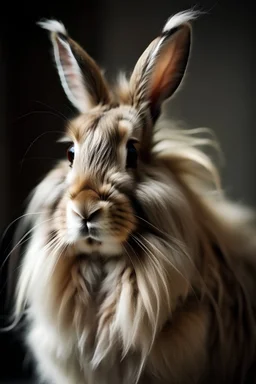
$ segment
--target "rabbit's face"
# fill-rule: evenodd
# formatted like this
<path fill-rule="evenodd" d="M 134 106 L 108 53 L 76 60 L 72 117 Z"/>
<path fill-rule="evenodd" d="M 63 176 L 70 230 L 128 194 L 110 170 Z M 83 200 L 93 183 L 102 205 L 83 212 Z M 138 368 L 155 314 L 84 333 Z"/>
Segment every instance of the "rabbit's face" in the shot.
<path fill-rule="evenodd" d="M 83 252 L 95 252 L 118 254 L 123 244 L 137 227 L 142 207 L 136 196 L 140 182 L 147 177 L 144 171 L 154 165 L 151 157 L 152 140 L 154 124 L 160 114 L 162 103 L 172 95 L 178 87 L 184 75 L 190 50 L 191 29 L 187 22 L 191 15 L 186 14 L 167 22 L 161 34 L 151 43 L 138 60 L 129 80 L 122 78 L 117 87 L 111 89 L 97 64 L 67 33 L 63 25 L 55 20 L 41 23 L 42 26 L 51 31 L 51 36 L 55 60 L 62 85 L 67 96 L 79 113 L 78 117 L 72 121 L 67 130 L 68 140 L 71 144 L 68 154 L 70 168 L 64 182 L 65 187 L 60 200 L 56 206 L 54 218 L 55 230 L 66 244 L 75 244 Z M 156 198 L 160 199 L 161 195 L 156 192 Z"/>
<path fill-rule="evenodd" d="M 141 130 L 138 117 L 135 109 L 125 106 L 110 109 L 106 108 L 96 108 L 74 120 L 69 126 L 67 132 L 67 139 L 71 142 L 67 155 L 70 166 L 66 181 L 66 190 L 63 197 L 57 207 L 55 215 L 55 223 L 58 229 L 58 234 L 69 244 L 77 244 L 82 252 L 91 251 L 98 251 L 111 254 L 119 252 L 121 244 L 127 240 L 136 227 L 136 217 L 131 200 L 136 187 L 135 180 L 138 175 L 138 160 L 139 141 Z"/>

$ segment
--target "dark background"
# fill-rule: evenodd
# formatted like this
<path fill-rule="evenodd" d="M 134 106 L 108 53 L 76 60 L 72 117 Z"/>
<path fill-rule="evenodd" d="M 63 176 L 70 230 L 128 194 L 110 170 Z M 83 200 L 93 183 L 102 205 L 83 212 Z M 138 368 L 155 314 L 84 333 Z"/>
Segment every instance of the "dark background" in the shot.
<path fill-rule="evenodd" d="M 195 2 L 182 0 L 92 1 L 51 1 L 35 2 L 7 2 L 1 8 L 0 39 L 0 226 L 1 234 L 10 222 L 22 214 L 28 193 L 53 165 L 57 158 L 64 155 L 62 146 L 56 143 L 65 125 L 65 118 L 71 118 L 74 112 L 63 92 L 52 59 L 50 42 L 46 32 L 37 26 L 36 22 L 42 18 L 56 18 L 64 23 L 72 37 L 80 43 L 106 70 L 107 75 L 111 78 L 121 69 L 130 71 L 141 53 L 158 33 L 169 16 L 192 6 L 207 12 L 194 23 L 194 43 L 186 81 L 182 90 L 166 107 L 166 113 L 172 117 L 184 121 L 191 127 L 210 127 L 217 136 L 225 156 L 225 163 L 221 170 L 225 188 L 231 198 L 256 206 L 256 180 L 255 175 L 256 155 L 255 102 L 256 40 L 253 7 L 252 2 L 226 0 Z M 19 339 L 21 331 L 16 334 L 0 334 L 0 384 L 30 375 L 30 371 L 24 364 L 25 355 Z M 0 298 L 1 326 L 6 325 L 7 311 L 4 306 L 6 282 L 6 267 L 1 268 Z M 10 242 L 15 225 L 13 225 L 1 243 L 1 264 L 11 248 Z"/>

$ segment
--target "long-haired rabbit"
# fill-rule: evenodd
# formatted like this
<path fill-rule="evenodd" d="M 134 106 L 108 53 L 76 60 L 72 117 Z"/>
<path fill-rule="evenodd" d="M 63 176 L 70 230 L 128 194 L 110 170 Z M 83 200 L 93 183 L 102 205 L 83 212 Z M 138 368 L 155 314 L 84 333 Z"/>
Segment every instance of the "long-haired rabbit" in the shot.
<path fill-rule="evenodd" d="M 17 289 L 15 316 L 19 319 L 25 312 L 26 330 L 26 343 L 34 358 L 40 381 L 56 384 L 135 384 L 244 383 L 255 361 L 255 319 L 254 312 L 256 244 L 253 213 L 230 202 L 219 188 L 217 170 L 208 156 L 202 152 L 201 145 L 206 142 L 195 134 L 199 132 L 182 130 L 162 120 L 162 104 L 175 93 L 182 81 L 187 67 L 191 45 L 191 21 L 196 17 L 192 11 L 178 13 L 167 21 L 161 33 L 148 47 L 139 59 L 129 79 L 122 75 L 111 89 L 94 60 L 69 36 L 63 24 L 54 20 L 43 21 L 40 25 L 50 31 L 56 65 L 65 93 L 79 113 L 67 126 L 63 140 L 69 142 L 67 154 L 36 188 L 27 211 L 32 227 L 32 233 L 21 267 Z"/>

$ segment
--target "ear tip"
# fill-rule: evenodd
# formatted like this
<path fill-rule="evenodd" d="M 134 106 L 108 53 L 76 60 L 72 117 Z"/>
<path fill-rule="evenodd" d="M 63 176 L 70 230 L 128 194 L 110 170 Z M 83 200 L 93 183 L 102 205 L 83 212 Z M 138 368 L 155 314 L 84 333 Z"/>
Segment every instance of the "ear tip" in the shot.
<path fill-rule="evenodd" d="M 180 12 L 170 17 L 167 21 L 163 28 L 162 33 L 165 33 L 177 28 L 195 19 L 199 16 L 199 12 L 192 10 L 188 10 L 186 11 Z"/>
<path fill-rule="evenodd" d="M 38 25 L 42 28 L 54 33 L 57 33 L 67 36 L 67 32 L 65 27 L 62 22 L 55 20 L 46 19 L 44 20 L 38 21 L 37 24 Z"/>

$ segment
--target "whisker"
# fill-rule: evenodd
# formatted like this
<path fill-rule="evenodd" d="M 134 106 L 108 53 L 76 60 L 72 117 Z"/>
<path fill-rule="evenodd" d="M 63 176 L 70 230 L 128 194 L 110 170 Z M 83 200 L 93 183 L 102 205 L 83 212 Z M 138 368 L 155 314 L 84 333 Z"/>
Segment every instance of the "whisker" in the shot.
<path fill-rule="evenodd" d="M 160 233 L 161 233 L 167 237 L 167 238 L 172 239 L 174 238 L 169 234 L 168 233 L 163 231 L 151 223 L 147 220 L 141 217 L 142 216 L 134 215 L 136 217 L 140 220 L 144 221 L 147 224 L 156 230 Z"/>
<path fill-rule="evenodd" d="M 26 161 L 37 160 L 49 160 L 47 161 L 59 160 L 58 158 L 48 157 L 28 157 L 30 158 L 25 158 L 23 161 L 23 165 L 25 161 L 28 162 Z"/>
<path fill-rule="evenodd" d="M 147 239 L 144 236 L 140 235 L 144 240 L 144 241 L 148 242 L 148 244 L 159 252 L 163 257 L 166 262 L 171 265 L 171 266 L 189 285 L 195 295 L 196 295 L 194 290 L 190 282 L 189 281 L 177 267 L 172 263 L 170 259 L 166 257 L 166 255 L 162 252 L 152 243 Z"/>
<path fill-rule="evenodd" d="M 156 267 L 160 265 L 163 267 L 166 273 L 167 275 L 168 273 L 168 272 L 165 267 L 166 266 L 162 266 L 159 262 L 155 257 L 152 251 L 136 236 L 132 235 L 133 238 L 144 252 L 146 252 L 149 257 L 152 256 L 154 257 L 150 259 L 152 260 L 152 261 Z M 152 247 L 153 245 L 148 240 L 148 242 Z M 141 234 L 140 236 L 145 240 L 146 240 Z M 159 249 L 155 247 L 155 248 L 159 253 Z M 173 267 L 172 263 L 170 261 L 171 266 Z"/>
<path fill-rule="evenodd" d="M 15 123 L 14 124 L 23 119 L 32 115 L 40 114 L 49 115 L 60 118 L 64 119 L 63 118 L 62 116 L 57 114 L 58 113 L 53 113 L 52 111 L 36 110 L 32 111 L 31 111 L 24 114 L 23 115 L 16 118 L 13 123 Z M 67 121 L 67 119 L 63 120 L 66 121 Z M 63 133 L 62 131 L 61 133 Z"/>
<path fill-rule="evenodd" d="M 36 137 L 28 147 L 21 161 L 21 165 L 20 172 L 21 174 L 22 169 L 25 159 L 26 156 L 29 151 L 34 144 L 42 137 L 47 134 L 52 133 L 63 133 L 60 131 L 48 131 L 44 132 Z"/>
<path fill-rule="evenodd" d="M 153 335 L 151 343 L 149 350 L 151 350 L 152 347 L 156 336 L 157 328 L 156 326 L 158 322 L 159 318 L 160 311 L 160 307 L 159 300 L 156 300 L 157 310 L 156 320 L 155 318 L 154 321 L 154 328 Z M 150 253 L 152 253 L 136 236 L 132 236 L 134 240 L 146 254 L 150 256 Z M 168 297 L 168 290 L 166 286 L 166 282 L 164 281 L 163 277 L 160 272 L 160 274 L 159 274 L 164 286 Z M 157 298 L 158 296 L 154 286 L 152 286 L 155 292 L 155 297 Z M 150 257 L 151 260 L 155 265 L 155 261 L 154 258 Z M 154 271 L 155 274 L 157 270 L 157 267 Z"/>
<path fill-rule="evenodd" d="M 68 246 L 63 244 L 61 240 L 62 239 L 58 239 L 55 234 L 51 239 L 44 247 L 44 251 L 47 252 L 51 251 L 52 252 L 57 253 L 58 251 L 58 256 L 53 265 L 52 266 L 52 272 L 50 276 L 49 274 L 49 280 L 51 277 L 53 272 L 54 272 L 57 262 L 58 262 L 64 249 Z M 19 310 L 18 318 L 15 318 L 15 323 L 10 326 L 7 328 L 12 329 L 19 323 L 19 322 L 21 318 L 26 312 L 26 303 L 24 302 L 22 306 L 24 308 Z M 62 252 L 60 252 L 61 248 L 63 248 L 62 251 Z"/>
<path fill-rule="evenodd" d="M 163 231 L 145 219 L 137 215 L 135 215 L 137 218 L 145 222 L 160 233 L 161 233 L 174 243 L 175 241 L 175 245 L 181 250 L 182 254 L 186 256 L 197 273 L 201 281 L 202 280 L 203 282 L 203 278 L 200 272 L 192 258 L 190 257 L 189 253 L 184 250 L 180 241 L 172 236 L 166 232 Z M 165 243 L 170 249 L 175 251 L 175 248 L 167 241 L 165 239 L 154 234 L 154 236 L 155 236 Z"/>
<path fill-rule="evenodd" d="M 2 242 L 8 231 L 14 223 L 21 219 L 30 215 L 37 215 L 42 214 L 47 212 L 48 211 L 43 211 L 41 212 L 32 212 L 26 213 L 13 220 L 8 226 L 5 230 L 2 236 L 0 241 Z"/>
<path fill-rule="evenodd" d="M 3 291 L 9 282 L 12 278 L 12 276 L 9 270 L 8 276 L 5 280 L 5 282 L 3 286 L 1 292 L 0 290 L 0 295 L 1 295 Z M 27 242 L 32 239 L 33 235 L 29 236 L 29 237 L 24 239 L 19 245 L 20 246 L 24 245 Z M 0 273 L 2 273 L 2 270 L 4 266 L 4 263 L 6 263 L 6 260 L 4 260 L 3 264 L 0 269 Z M 18 271 L 16 270 L 20 267 L 18 267 L 13 271 Z M 9 255 L 6 257 L 10 256 L 12 255 Z"/>
<path fill-rule="evenodd" d="M 64 121 L 70 122 L 70 119 L 67 117 L 60 111 L 46 103 L 38 100 L 34 100 L 35 103 L 40 104 L 44 106 L 49 108 L 51 110 L 57 113 L 59 117 L 62 117 Z M 72 109 L 68 106 L 67 106 L 71 113 L 73 113 Z"/>
<path fill-rule="evenodd" d="M 138 262 L 141 263 L 141 262 L 137 254 L 130 244 L 129 243 L 128 241 L 125 241 L 125 244 L 129 246 L 133 253 L 136 257 Z M 135 271 L 136 269 L 134 263 L 129 253 L 125 247 L 123 247 L 123 248 L 128 256 L 134 269 Z"/>
<path fill-rule="evenodd" d="M 30 233 L 35 229 L 41 225 L 54 219 L 51 218 L 49 219 L 39 223 L 36 225 L 31 229 L 25 233 L 25 234 L 13 248 L 8 254 L 4 260 L 0 268 L 0 272 L 2 272 L 2 270 L 7 261 L 9 257 L 17 248 L 27 236 Z"/>
<path fill-rule="evenodd" d="M 207 291 L 208 289 L 204 281 L 203 277 L 201 273 L 196 265 L 196 264 L 191 257 L 188 252 L 186 252 L 183 248 L 179 247 L 178 242 L 177 245 L 179 250 L 180 248 L 181 253 L 188 259 L 198 276 L 200 280 L 204 285 Z M 157 237 L 168 247 L 169 247 L 172 252 L 174 252 L 176 251 L 174 246 L 173 246 L 168 242 L 164 239 Z"/>
<path fill-rule="evenodd" d="M 26 303 L 24 303 L 23 307 L 25 308 L 21 309 L 17 317 L 15 314 L 14 320 L 11 325 L 1 329 L 2 332 L 8 332 L 17 326 L 20 321 L 22 317 L 26 312 L 26 307 L 25 309 Z M 52 220 L 53 219 L 49 219 L 39 223 L 39 224 L 36 225 L 22 237 L 18 243 L 11 252 L 15 251 L 14 250 L 17 246 L 22 244 L 22 240 L 23 242 L 23 243 L 29 240 L 33 237 L 33 233 L 28 239 L 23 240 L 25 237 L 37 227 L 42 224 L 43 224 Z M 55 244 L 56 240 L 56 235 L 53 235 L 50 241 L 50 242 L 47 243 L 45 247 L 49 250 L 53 247 L 57 245 Z M 10 254 L 6 256 L 8 257 L 4 261 L 5 263 Z M 15 269 L 17 270 L 21 267 L 19 265 L 19 267 Z M 3 264 L 2 267 L 0 268 L 3 268 Z M 5 286 L 7 283 L 6 281 Z"/>

